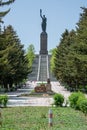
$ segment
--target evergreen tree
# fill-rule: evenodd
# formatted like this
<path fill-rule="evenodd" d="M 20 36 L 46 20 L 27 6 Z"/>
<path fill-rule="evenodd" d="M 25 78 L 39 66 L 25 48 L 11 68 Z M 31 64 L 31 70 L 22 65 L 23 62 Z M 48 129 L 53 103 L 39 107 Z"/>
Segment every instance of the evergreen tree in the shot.
<path fill-rule="evenodd" d="M 0 83 L 3 84 L 3 81 L 6 69 L 8 67 L 7 64 L 8 60 L 7 59 L 7 49 L 6 45 L 7 47 L 6 43 L 5 36 L 6 35 L 2 34 L 0 36 Z"/>
<path fill-rule="evenodd" d="M 73 30 L 69 32 L 66 30 L 62 35 L 62 39 L 61 37 L 60 43 L 56 50 L 55 54 L 54 63 L 54 69 L 53 69 L 55 76 L 56 74 L 57 79 L 64 83 L 66 83 L 69 87 L 77 89 L 83 88 L 82 89 L 87 85 L 87 8 L 83 8 L 82 7 L 83 11 L 80 15 L 80 18 L 78 24 L 77 22 L 77 26 L 76 31 Z"/>
<path fill-rule="evenodd" d="M 2 7 L 6 5 L 9 5 L 15 1 L 16 0 L 8 0 L 6 1 L 0 0 L 0 7 Z M 4 23 L 3 22 L 2 18 L 11 10 L 9 8 L 8 10 L 0 12 L 0 23 Z"/>
<path fill-rule="evenodd" d="M 6 63 L 6 70 L 2 70 L 3 75 L 1 75 L 2 77 L 2 81 L 4 85 L 5 88 L 9 87 L 8 86 L 8 84 L 10 88 L 12 87 L 13 83 L 16 84 L 20 82 L 22 82 L 23 79 L 26 79 L 27 76 L 29 71 L 28 66 L 28 61 L 26 57 L 25 52 L 23 48 L 23 46 L 20 41 L 16 33 L 12 27 L 13 26 L 9 26 L 5 29 L 4 33 L 5 45 L 6 45 L 4 50 L 5 50 L 6 59 L 5 57 Z"/>
<path fill-rule="evenodd" d="M 8 50 L 6 46 L 7 46 L 6 43 L 6 41 L 5 36 L 3 32 L 1 32 L 1 24 L 0 27 L 0 68 L 1 66 L 0 71 L 0 82 L 1 84 L 3 80 L 1 79 L 5 79 L 4 78 L 6 67 L 10 68 L 6 65 L 8 61 L 7 58 L 7 52 Z M 6 1 L 0 0 L 0 7 L 2 7 L 6 5 L 8 5 L 14 2 L 16 0 L 8 0 Z M 0 23 L 4 23 L 3 22 L 2 18 L 8 13 L 9 13 L 10 9 L 8 9 L 8 10 L 0 12 Z"/>
<path fill-rule="evenodd" d="M 53 71 L 57 79 L 61 81 L 63 83 L 65 83 L 71 86 L 73 79 L 72 80 L 74 68 L 73 65 L 73 60 L 71 60 L 69 56 L 73 56 L 72 53 L 73 53 L 72 48 L 72 47 L 75 42 L 75 37 L 76 35 L 74 30 L 73 30 L 69 32 L 68 30 L 64 30 L 66 31 L 62 34 L 62 38 L 61 38 L 59 46 L 57 46 L 56 50 L 54 54 L 55 54 L 54 57 L 54 66 Z"/>
<path fill-rule="evenodd" d="M 87 86 L 87 73 L 86 75 L 87 71 L 87 8 L 84 8 L 82 7 L 83 12 L 80 14 L 80 18 L 78 23 L 77 24 L 77 29 L 76 27 L 77 31 L 77 36 L 76 43 L 74 47 L 75 52 L 74 55 L 75 53 L 75 58 L 74 63 L 76 67 L 77 74 L 76 77 L 77 86 L 78 88 L 82 87 L 80 86 L 85 87 L 86 84 Z"/>

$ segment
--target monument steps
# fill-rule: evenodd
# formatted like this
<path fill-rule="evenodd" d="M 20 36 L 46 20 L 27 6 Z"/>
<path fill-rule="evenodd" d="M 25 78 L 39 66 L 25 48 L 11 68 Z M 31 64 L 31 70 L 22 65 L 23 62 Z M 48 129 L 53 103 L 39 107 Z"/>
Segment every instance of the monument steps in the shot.
<path fill-rule="evenodd" d="M 32 68 L 32 72 L 28 75 L 28 80 L 31 81 L 47 81 L 47 78 L 50 78 L 51 81 L 58 81 L 56 79 L 50 70 L 50 63 L 51 55 L 38 55 L 40 54 L 36 55 L 36 56 L 34 60 Z"/>
<path fill-rule="evenodd" d="M 42 81 L 46 81 L 47 79 L 47 55 L 41 55 L 40 64 L 40 68 L 39 79 L 37 80 Z"/>

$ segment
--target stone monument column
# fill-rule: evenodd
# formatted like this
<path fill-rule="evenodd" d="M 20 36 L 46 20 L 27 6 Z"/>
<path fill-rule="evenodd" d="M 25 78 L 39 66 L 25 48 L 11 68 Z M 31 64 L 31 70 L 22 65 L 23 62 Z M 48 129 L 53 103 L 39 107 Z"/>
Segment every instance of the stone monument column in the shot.
<path fill-rule="evenodd" d="M 40 35 L 40 54 L 48 54 L 47 47 L 47 37 L 48 37 L 46 32 L 42 32 Z"/>
<path fill-rule="evenodd" d="M 40 16 L 42 19 L 42 24 L 41 22 L 42 29 L 42 33 L 40 35 L 40 54 L 48 54 L 47 47 L 47 41 L 48 37 L 46 31 L 46 25 L 47 19 L 44 14 L 42 17 L 42 10 L 40 8 Z"/>

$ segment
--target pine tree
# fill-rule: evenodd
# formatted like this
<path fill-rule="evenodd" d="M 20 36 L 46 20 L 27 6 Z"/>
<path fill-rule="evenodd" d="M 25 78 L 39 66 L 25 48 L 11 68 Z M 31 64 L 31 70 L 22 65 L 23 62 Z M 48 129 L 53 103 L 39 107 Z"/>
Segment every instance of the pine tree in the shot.
<path fill-rule="evenodd" d="M 26 79 L 28 72 L 29 74 L 28 61 L 26 57 L 25 52 L 23 48 L 24 47 L 21 43 L 21 42 L 16 33 L 11 25 L 7 27 L 5 31 L 6 38 L 8 46 L 9 46 L 8 49 L 8 60 L 10 67 L 10 68 L 7 78 L 4 79 L 8 79 L 8 83 L 10 86 L 11 88 L 12 86 L 13 83 L 16 84 L 20 82 L 22 82 L 23 79 Z"/>
<path fill-rule="evenodd" d="M 0 0 L 0 7 L 2 7 L 6 5 L 9 5 L 15 1 L 16 0 L 8 0 L 6 1 Z M 10 9 L 8 9 L 8 10 L 0 12 L 0 23 L 1 23 L 5 22 L 1 19 L 8 13 L 9 13 Z"/>
<path fill-rule="evenodd" d="M 73 63 L 73 59 L 72 61 L 73 57 L 73 52 L 72 47 L 75 42 L 75 37 L 76 35 L 74 30 L 71 30 L 70 32 L 67 30 L 65 30 L 65 31 L 62 35 L 59 46 L 57 46 L 57 47 L 54 54 L 54 66 L 53 71 L 55 75 L 58 80 L 65 84 L 69 84 L 67 85 L 72 86 L 73 78 L 74 68 Z M 71 57 L 72 55 L 72 59 Z"/>
<path fill-rule="evenodd" d="M 82 87 L 80 88 L 82 88 L 86 86 L 87 84 L 87 8 L 83 7 L 81 7 L 83 11 L 80 15 L 80 18 L 78 23 L 77 24 L 77 29 L 76 27 L 77 31 L 77 36 L 76 43 L 74 47 L 75 52 L 76 56 L 75 59 L 75 63 L 74 61 L 76 68 L 77 66 L 77 75 L 76 80 L 78 88 Z"/>
<path fill-rule="evenodd" d="M 60 43 L 56 50 L 54 62 L 54 69 L 53 69 L 55 76 L 56 74 L 57 79 L 66 84 L 71 88 L 78 89 L 84 89 L 87 84 L 87 8 L 83 8 L 82 7 L 83 11 L 80 15 L 80 18 L 78 23 L 77 24 L 76 31 L 72 30 L 74 31 L 69 32 L 66 30 L 62 35 L 62 39 L 61 37 Z"/>

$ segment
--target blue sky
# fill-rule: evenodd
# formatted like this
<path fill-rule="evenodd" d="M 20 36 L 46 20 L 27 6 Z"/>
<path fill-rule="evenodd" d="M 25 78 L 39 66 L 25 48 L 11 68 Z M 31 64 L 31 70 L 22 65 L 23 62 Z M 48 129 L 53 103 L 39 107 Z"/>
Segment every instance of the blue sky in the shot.
<path fill-rule="evenodd" d="M 0 11 L 3 11 L 5 9 L 11 8 L 11 9 L 10 13 L 5 16 L 4 20 L 4 24 L 5 26 L 10 25 L 14 26 L 13 27 L 20 39 L 22 44 L 24 44 L 24 48 L 27 49 L 27 46 L 28 48 L 29 44 L 33 44 L 35 48 L 36 53 L 39 53 L 40 47 L 40 33 L 42 32 L 41 25 L 41 21 L 42 21 L 40 17 L 40 10 L 41 8 L 43 13 L 47 18 L 47 24 L 48 42 L 48 50 L 49 50 L 56 47 L 59 43 L 61 36 L 61 35 L 67 28 L 70 32 L 71 29 L 75 29 L 76 25 L 77 21 L 78 22 L 80 14 L 82 11 L 80 7 L 87 7 L 87 0 L 17 0 L 11 5 L 6 7 L 1 8 Z"/>

